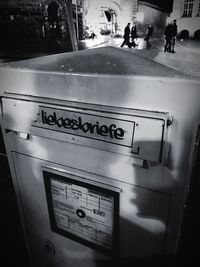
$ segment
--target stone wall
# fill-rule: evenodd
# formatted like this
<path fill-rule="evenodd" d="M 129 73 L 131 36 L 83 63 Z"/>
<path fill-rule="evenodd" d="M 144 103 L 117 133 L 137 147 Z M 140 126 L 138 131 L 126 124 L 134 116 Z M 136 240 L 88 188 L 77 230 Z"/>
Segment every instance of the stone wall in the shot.
<path fill-rule="evenodd" d="M 16 1 L 12 0 L 7 1 L 1 1 L 0 6 L 0 31 L 2 42 L 10 45 L 14 42 L 17 45 L 23 43 L 21 42 L 26 42 L 35 40 L 36 42 L 40 41 L 43 35 L 42 31 L 42 27 L 44 19 L 42 12 L 42 8 L 41 1 L 34 1 L 18 0 Z"/>
<path fill-rule="evenodd" d="M 0 5 L 0 26 L 1 44 L 12 45 L 20 46 L 26 43 L 32 43 L 39 44 L 49 42 L 49 39 L 53 38 L 57 43 L 61 44 L 70 41 L 69 30 L 67 22 L 66 12 L 65 7 L 65 1 L 61 0 L 54 0 L 59 4 L 58 13 L 58 17 L 59 19 L 57 27 L 58 28 L 52 29 L 50 24 L 49 26 L 47 7 L 50 3 L 54 1 L 50 0 L 5 0 L 1 0 Z M 78 24 L 79 36 L 81 40 L 83 30 L 82 19 L 82 13 L 79 5 L 78 8 Z M 76 9 L 73 4 L 72 7 L 74 22 L 76 19 Z"/>
<path fill-rule="evenodd" d="M 163 35 L 166 24 L 168 13 L 156 8 L 153 6 L 142 4 L 140 4 L 138 10 L 137 19 L 136 17 L 138 27 L 138 31 L 140 35 L 144 35 L 147 25 L 147 24 L 151 24 L 151 25 L 153 28 L 153 36 L 156 37 L 156 36 L 160 37 Z"/>

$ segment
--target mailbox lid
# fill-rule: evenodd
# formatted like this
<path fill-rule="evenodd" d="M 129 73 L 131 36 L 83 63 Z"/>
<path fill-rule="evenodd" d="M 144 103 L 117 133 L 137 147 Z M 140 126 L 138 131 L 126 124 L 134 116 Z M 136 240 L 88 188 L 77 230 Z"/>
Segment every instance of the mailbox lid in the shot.
<path fill-rule="evenodd" d="M 74 101 L 85 103 L 106 105 L 110 106 L 161 111 L 172 111 L 177 105 L 176 97 L 180 98 L 191 96 L 199 93 L 199 81 L 195 81 L 188 75 L 184 75 L 160 64 L 146 59 L 136 54 L 131 54 L 119 48 L 106 47 L 96 49 L 48 56 L 21 61 L 15 62 L 5 63 L 0 66 L 0 95 L 10 94 L 14 97 L 16 95 L 21 97 L 26 96 L 33 96 L 41 98 L 47 98 Z"/>
<path fill-rule="evenodd" d="M 38 71 L 53 73 L 88 74 L 93 74 L 98 75 L 102 74 L 111 75 L 121 75 L 148 76 L 177 77 L 188 78 L 192 76 L 188 75 L 182 75 L 181 72 L 172 69 L 161 64 L 147 59 L 137 54 L 133 53 L 130 54 L 128 51 L 113 47 L 104 47 L 100 48 L 79 51 L 77 52 L 70 52 L 41 57 L 15 62 L 4 63 L 4 67 L 8 69 L 14 69 L 18 71 L 27 71 L 31 72 Z"/>

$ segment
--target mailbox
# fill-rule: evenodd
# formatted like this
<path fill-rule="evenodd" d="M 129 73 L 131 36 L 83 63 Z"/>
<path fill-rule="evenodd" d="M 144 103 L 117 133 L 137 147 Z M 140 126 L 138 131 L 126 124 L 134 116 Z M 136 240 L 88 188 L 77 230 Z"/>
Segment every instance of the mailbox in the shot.
<path fill-rule="evenodd" d="M 156 63 L 115 48 L 108 47 L 84 51 L 74 52 L 3 64 L 0 69 L 1 115 L 1 125 L 8 156 L 25 238 L 32 266 L 40 266 L 73 267 L 77 266 L 94 267 L 104 263 L 109 266 L 117 260 L 121 266 L 136 259 L 147 259 L 176 255 L 185 203 L 187 199 L 187 190 L 190 179 L 200 112 L 199 101 L 199 81 Z"/>

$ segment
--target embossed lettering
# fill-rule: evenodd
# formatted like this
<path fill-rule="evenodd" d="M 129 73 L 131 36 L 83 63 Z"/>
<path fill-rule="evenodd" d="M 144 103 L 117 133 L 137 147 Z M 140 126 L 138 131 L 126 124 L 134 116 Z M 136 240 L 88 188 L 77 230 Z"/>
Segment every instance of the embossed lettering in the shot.
<path fill-rule="evenodd" d="M 43 110 L 41 110 L 41 115 L 42 123 L 47 125 L 54 126 L 54 125 L 60 128 L 70 129 L 75 131 L 80 130 L 84 133 L 86 133 L 98 135 L 105 137 L 110 137 L 108 138 L 122 140 L 124 139 L 124 130 L 121 128 L 117 128 L 116 124 L 112 124 L 108 125 L 102 124 L 102 125 L 97 121 L 96 123 L 86 122 L 83 121 L 81 116 L 78 116 L 77 120 L 73 118 L 73 119 L 66 117 L 67 118 L 59 117 L 57 115 L 55 111 L 51 114 L 47 114 L 47 112 Z"/>

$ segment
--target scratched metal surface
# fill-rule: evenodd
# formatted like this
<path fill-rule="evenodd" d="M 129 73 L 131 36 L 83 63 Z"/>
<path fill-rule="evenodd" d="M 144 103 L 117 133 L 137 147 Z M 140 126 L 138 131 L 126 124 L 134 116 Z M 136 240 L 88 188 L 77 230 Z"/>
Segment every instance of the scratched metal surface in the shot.
<path fill-rule="evenodd" d="M 185 77 L 189 78 L 189 75 L 184 75 L 180 72 L 153 61 L 145 58 L 135 53 L 133 54 L 128 52 L 128 50 L 123 50 L 118 48 L 112 47 L 104 47 L 100 48 L 78 51 L 79 52 L 70 52 L 41 57 L 15 62 L 4 63 L 1 67 L 6 68 L 24 69 L 29 70 L 56 72 L 76 73 L 87 74 L 97 74 L 130 75 L 153 76 L 176 77 Z"/>

